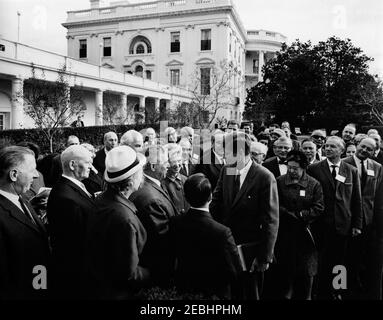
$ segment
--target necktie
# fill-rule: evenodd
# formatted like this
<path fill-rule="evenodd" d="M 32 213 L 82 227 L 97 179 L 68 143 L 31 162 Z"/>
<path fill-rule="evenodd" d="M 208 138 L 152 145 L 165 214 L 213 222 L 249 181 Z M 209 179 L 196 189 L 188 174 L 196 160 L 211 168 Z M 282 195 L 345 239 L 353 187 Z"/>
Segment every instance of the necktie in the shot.
<path fill-rule="evenodd" d="M 284 159 L 279 159 L 279 165 L 287 165 L 287 161 Z"/>
<path fill-rule="evenodd" d="M 331 174 L 335 183 L 336 180 L 336 167 L 338 166 L 335 165 L 331 165 L 332 169 L 332 170 Z"/>
<path fill-rule="evenodd" d="M 366 183 L 367 175 L 366 169 L 364 164 L 365 160 L 362 160 L 361 163 L 361 189 L 363 190 Z"/>
<path fill-rule="evenodd" d="M 186 163 L 184 163 L 183 166 L 184 170 L 186 174 L 184 175 L 188 176 L 188 167 Z"/>
<path fill-rule="evenodd" d="M 240 175 L 241 174 L 237 173 L 234 180 L 234 187 L 233 191 L 234 199 L 235 197 L 238 193 L 240 189 Z"/>
<path fill-rule="evenodd" d="M 23 210 L 24 213 L 26 217 L 32 221 L 32 223 L 36 224 L 36 223 L 32 215 L 24 202 L 24 200 L 20 197 L 19 196 L 19 201 Z"/>

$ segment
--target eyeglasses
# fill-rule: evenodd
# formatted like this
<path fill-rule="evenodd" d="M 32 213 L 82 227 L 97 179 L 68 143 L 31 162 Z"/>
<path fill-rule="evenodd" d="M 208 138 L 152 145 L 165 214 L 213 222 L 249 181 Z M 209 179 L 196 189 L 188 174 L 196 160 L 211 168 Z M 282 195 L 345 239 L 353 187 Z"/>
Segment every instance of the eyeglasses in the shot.
<path fill-rule="evenodd" d="M 317 135 L 313 135 L 312 138 L 319 140 L 324 140 L 327 138 L 322 136 Z"/>

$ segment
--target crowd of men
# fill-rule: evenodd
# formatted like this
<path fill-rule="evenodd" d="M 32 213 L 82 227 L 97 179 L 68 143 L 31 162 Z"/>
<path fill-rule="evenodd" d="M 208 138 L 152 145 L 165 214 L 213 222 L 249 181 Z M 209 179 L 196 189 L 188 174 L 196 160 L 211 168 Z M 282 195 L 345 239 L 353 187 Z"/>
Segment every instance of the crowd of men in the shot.
<path fill-rule="evenodd" d="M 226 129 L 197 134 L 190 126 L 177 130 L 170 127 L 159 133 L 149 127 L 142 133 L 130 129 L 119 138 L 115 132 L 105 132 L 102 148 L 98 148 L 73 136 L 68 136 L 66 147 L 60 154 L 41 156 L 37 144 L 26 142 L 0 148 L 0 299 L 133 299 L 142 288 L 160 287 L 164 289 L 175 287 L 178 291 L 226 299 L 382 299 L 383 239 L 383 200 L 381 136 L 375 130 L 357 134 L 355 124 L 346 125 L 340 136 L 328 135 L 324 129 L 314 129 L 310 135 L 300 139 L 291 132 L 289 123 L 273 124 L 255 132 L 250 124 L 240 127 L 235 121 L 230 121 Z M 37 273 L 42 267 L 45 273 Z"/>

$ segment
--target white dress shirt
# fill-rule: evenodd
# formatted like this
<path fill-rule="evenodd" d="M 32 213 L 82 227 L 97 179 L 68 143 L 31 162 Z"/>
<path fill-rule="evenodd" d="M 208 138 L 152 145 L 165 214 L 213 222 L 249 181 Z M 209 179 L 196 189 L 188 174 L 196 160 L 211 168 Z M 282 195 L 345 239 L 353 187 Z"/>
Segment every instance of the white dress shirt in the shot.
<path fill-rule="evenodd" d="M 362 168 L 361 166 L 362 164 L 360 159 L 354 155 L 353 155 L 355 163 L 356 163 L 359 175 L 361 178 L 362 172 Z M 364 162 L 364 166 L 367 173 L 368 168 L 367 170 L 367 163 L 368 159 L 367 158 Z"/>
<path fill-rule="evenodd" d="M 19 195 L 11 193 L 1 190 L 0 189 L 0 194 L 7 198 L 9 200 L 15 205 L 23 212 L 24 212 L 19 201 Z"/>
<path fill-rule="evenodd" d="M 253 161 L 249 160 L 245 167 L 240 170 L 238 174 L 240 175 L 240 188 L 241 188 L 251 167 L 252 163 L 252 162 Z"/>
<path fill-rule="evenodd" d="M 339 171 L 341 162 L 340 160 L 339 162 L 335 164 L 331 162 L 327 159 L 327 161 L 329 168 L 331 174 L 333 169 L 332 165 L 333 167 L 333 165 L 337 166 L 335 167 L 336 175 L 339 175 Z"/>
<path fill-rule="evenodd" d="M 148 178 L 150 180 L 154 182 L 157 186 L 161 188 L 161 184 L 159 180 L 152 177 L 148 175 L 144 174 L 144 176 Z"/>
<path fill-rule="evenodd" d="M 67 179 L 74 183 L 75 184 L 79 187 L 91 198 L 92 198 L 92 196 L 87 190 L 84 184 L 80 181 L 74 178 L 68 176 L 64 174 L 62 176 Z"/>
<path fill-rule="evenodd" d="M 280 159 L 278 156 L 277 159 L 279 168 L 280 174 L 283 175 L 287 174 L 287 165 L 285 164 L 279 164 L 280 160 Z"/>

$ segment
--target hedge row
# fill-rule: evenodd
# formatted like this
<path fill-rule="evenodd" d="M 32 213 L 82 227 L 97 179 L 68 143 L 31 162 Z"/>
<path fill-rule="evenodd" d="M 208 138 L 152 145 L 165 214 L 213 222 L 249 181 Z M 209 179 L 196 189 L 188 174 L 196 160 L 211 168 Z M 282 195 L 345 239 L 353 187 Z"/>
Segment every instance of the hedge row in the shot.
<path fill-rule="evenodd" d="M 78 127 L 77 128 L 69 127 L 60 128 L 54 137 L 53 146 L 53 152 L 61 152 L 65 145 L 67 137 L 70 135 L 75 135 L 79 138 L 81 143 L 86 142 L 91 144 L 97 147 L 103 144 L 103 136 L 107 131 L 115 131 L 120 139 L 122 134 L 131 129 L 139 131 L 148 127 L 146 124 L 137 124 L 135 125 L 114 125 L 100 126 Z M 50 153 L 49 141 L 41 129 L 19 129 L 15 130 L 8 130 L 0 131 L 0 147 L 3 145 L 16 144 L 23 141 L 29 141 L 36 144 L 40 147 L 42 154 Z M 157 131 L 159 131 L 160 126 L 159 124 L 149 125 Z M 169 124 L 169 126 L 178 127 L 177 125 Z"/>

